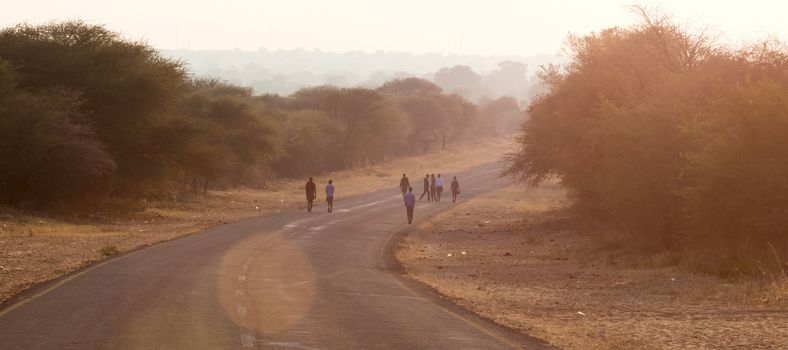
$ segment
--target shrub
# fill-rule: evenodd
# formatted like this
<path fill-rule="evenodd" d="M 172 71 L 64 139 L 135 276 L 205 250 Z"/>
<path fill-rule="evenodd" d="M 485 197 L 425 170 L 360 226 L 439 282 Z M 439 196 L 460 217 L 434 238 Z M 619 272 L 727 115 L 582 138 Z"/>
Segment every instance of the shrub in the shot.
<path fill-rule="evenodd" d="M 104 256 L 108 257 L 110 256 L 117 255 L 119 252 L 118 248 L 114 245 L 107 245 L 109 246 L 105 246 L 100 249 L 100 253 Z"/>
<path fill-rule="evenodd" d="M 714 264 L 733 273 L 753 273 L 754 262 L 768 252 L 767 247 L 772 243 L 780 253 L 788 252 L 788 169 L 788 68 L 788 51 L 782 46 L 767 42 L 742 50 L 734 50 L 713 44 L 705 33 L 695 34 L 665 17 L 654 17 L 642 11 L 643 23 L 630 28 L 615 28 L 586 36 L 569 38 L 572 60 L 565 68 L 554 67 L 544 72 L 543 78 L 551 90 L 528 106 L 530 119 L 523 124 L 516 150 L 508 155 L 505 173 L 533 186 L 556 177 L 570 190 L 575 204 L 583 213 L 607 220 L 630 235 L 629 244 L 636 247 L 646 242 L 656 250 L 710 250 L 724 262 Z"/>

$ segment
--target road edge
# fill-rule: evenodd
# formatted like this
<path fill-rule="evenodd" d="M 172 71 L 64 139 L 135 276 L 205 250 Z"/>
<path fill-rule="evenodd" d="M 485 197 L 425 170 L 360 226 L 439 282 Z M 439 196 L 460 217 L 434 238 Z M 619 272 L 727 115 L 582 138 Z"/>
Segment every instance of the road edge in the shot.
<path fill-rule="evenodd" d="M 503 325 L 476 313 L 469 309 L 455 303 L 448 297 L 433 287 L 412 277 L 396 256 L 396 252 L 406 236 L 412 232 L 412 227 L 405 227 L 390 234 L 382 248 L 381 257 L 381 269 L 392 275 L 404 288 L 417 295 L 433 300 L 435 304 L 449 313 L 459 317 L 465 321 L 471 323 L 497 338 L 510 344 L 515 343 L 517 349 L 559 349 L 545 341 L 529 335 L 523 331 Z"/>
<path fill-rule="evenodd" d="M 99 260 L 93 260 L 82 266 L 65 274 L 55 277 L 51 279 L 35 283 L 27 288 L 23 289 L 11 297 L 0 303 L 0 317 L 36 298 L 43 295 L 65 283 L 83 274 L 108 263 L 123 259 L 136 254 L 143 250 L 151 248 L 177 240 L 207 232 L 224 225 L 244 221 L 258 216 L 248 217 L 233 221 L 218 223 L 207 228 L 151 243 L 138 246 L 104 258 Z"/>
<path fill-rule="evenodd" d="M 189 232 L 173 237 L 150 243 L 144 244 L 98 260 L 93 260 L 86 264 L 76 269 L 48 280 L 35 283 L 0 303 L 0 318 L 12 310 L 36 298 L 82 274 L 108 263 L 123 259 L 144 250 L 159 246 L 174 241 L 209 232 L 222 226 L 235 224 L 250 220 L 267 217 L 284 213 L 293 213 L 296 211 L 284 211 L 282 212 L 271 212 L 240 218 L 236 220 L 223 221 L 196 231 Z"/>

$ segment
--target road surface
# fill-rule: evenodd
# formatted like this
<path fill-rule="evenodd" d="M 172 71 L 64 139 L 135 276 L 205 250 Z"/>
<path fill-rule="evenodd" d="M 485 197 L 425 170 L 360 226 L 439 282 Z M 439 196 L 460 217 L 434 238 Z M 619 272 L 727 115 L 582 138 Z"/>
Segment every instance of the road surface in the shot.
<path fill-rule="evenodd" d="M 391 189 L 353 197 L 335 203 L 333 214 L 326 213 L 324 203 L 312 213 L 298 212 L 259 217 L 225 225 L 127 254 L 28 291 L 0 309 L 0 349 L 531 349 L 548 348 L 539 341 L 495 325 L 443 300 L 429 288 L 405 276 L 394 259 L 392 251 L 400 235 L 407 229 L 404 205 L 395 183 Z M 490 163 L 459 174 L 465 199 L 505 184 L 505 180 L 497 178 L 498 164 Z M 432 214 L 451 206 L 450 199 L 439 203 L 417 203 L 415 224 Z M 341 197 L 343 182 L 337 178 L 337 195 Z M 413 181 L 420 185 L 421 179 L 414 175 Z"/>

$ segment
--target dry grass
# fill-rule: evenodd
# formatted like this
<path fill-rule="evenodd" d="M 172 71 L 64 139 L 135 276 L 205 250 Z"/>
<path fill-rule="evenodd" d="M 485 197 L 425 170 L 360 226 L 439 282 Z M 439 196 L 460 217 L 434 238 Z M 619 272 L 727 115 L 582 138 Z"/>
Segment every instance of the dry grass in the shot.
<path fill-rule="evenodd" d="M 762 301 L 769 302 L 783 303 L 788 304 L 788 273 L 785 268 L 786 264 L 775 254 L 776 257 L 780 266 L 784 266 L 780 270 L 775 272 L 772 270 L 763 269 L 764 273 L 768 282 L 764 291 Z"/>
<path fill-rule="evenodd" d="M 596 227 L 586 227 L 560 208 L 563 192 L 553 186 L 526 193 L 519 187 L 510 187 L 468 201 L 422 225 L 405 240 L 397 255 L 412 276 L 433 286 L 457 303 L 497 322 L 546 340 L 560 347 L 570 349 L 765 349 L 788 348 L 788 301 L 785 297 L 786 279 L 784 275 L 744 280 L 730 280 L 688 272 L 676 253 L 647 253 L 627 250 L 615 244 L 616 240 L 600 240 Z"/>
<path fill-rule="evenodd" d="M 788 277 L 784 274 L 777 279 L 776 279 L 771 282 L 768 289 L 768 294 L 771 295 L 776 302 L 780 302 L 788 300 Z"/>
<path fill-rule="evenodd" d="M 14 215 L 12 211 L 6 211 L 0 231 L 0 236 L 17 237 L 48 236 L 96 236 L 108 233 L 103 232 L 96 226 L 85 224 L 76 224 L 64 222 L 56 220 L 44 219 L 21 213 Z"/>
<path fill-rule="evenodd" d="M 27 212 L 0 208 L 0 302 L 35 284 L 51 279 L 122 252 L 139 247 L 175 238 L 219 224 L 263 214 L 304 209 L 303 188 L 305 179 L 278 180 L 266 189 L 238 189 L 226 191 L 211 191 L 207 196 L 185 194 L 173 201 L 148 202 L 145 208 L 124 218 L 84 220 L 46 217 Z M 510 140 L 490 139 L 469 144 L 446 151 L 436 151 L 416 157 L 403 158 L 381 165 L 314 176 L 319 185 L 331 177 L 337 185 L 336 197 L 341 198 L 386 188 L 396 189 L 403 171 L 416 181 L 426 172 L 454 172 L 495 159 L 511 148 Z"/>

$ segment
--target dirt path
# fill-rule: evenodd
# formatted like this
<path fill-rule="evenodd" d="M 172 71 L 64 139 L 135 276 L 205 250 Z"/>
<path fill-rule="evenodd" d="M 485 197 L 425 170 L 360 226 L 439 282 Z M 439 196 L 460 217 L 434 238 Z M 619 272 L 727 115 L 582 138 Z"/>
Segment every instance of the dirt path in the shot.
<path fill-rule="evenodd" d="M 183 194 L 170 201 L 149 201 L 143 210 L 122 218 L 105 218 L 73 220 L 48 217 L 0 208 L 0 303 L 27 288 L 41 282 L 55 278 L 124 251 L 179 237 L 215 226 L 253 216 L 304 209 L 303 179 L 280 180 L 265 189 L 244 189 L 228 191 L 212 191 L 206 196 L 195 194 Z M 396 188 L 404 171 L 417 183 L 425 172 L 454 172 L 484 163 L 510 149 L 510 141 L 501 139 L 491 139 L 468 144 L 445 151 L 435 151 L 420 156 L 398 159 L 385 164 L 314 176 L 320 188 L 331 177 L 337 186 L 336 197 L 340 199 L 389 187 Z M 321 211 L 326 207 L 322 201 L 316 201 L 316 210 Z"/>
<path fill-rule="evenodd" d="M 689 273 L 680 269 L 668 254 L 643 257 L 636 263 L 605 242 L 590 238 L 583 228 L 559 210 L 564 200 L 564 193 L 558 187 L 547 187 L 528 192 L 516 187 L 510 187 L 466 202 L 422 225 L 408 236 L 397 255 L 412 276 L 434 287 L 453 301 L 501 324 L 518 329 L 567 349 L 788 349 L 788 301 L 785 297 L 786 285 L 778 292 L 767 281 L 732 281 Z"/>

